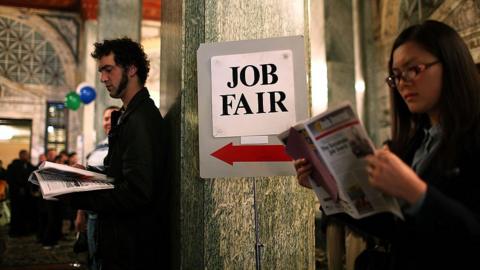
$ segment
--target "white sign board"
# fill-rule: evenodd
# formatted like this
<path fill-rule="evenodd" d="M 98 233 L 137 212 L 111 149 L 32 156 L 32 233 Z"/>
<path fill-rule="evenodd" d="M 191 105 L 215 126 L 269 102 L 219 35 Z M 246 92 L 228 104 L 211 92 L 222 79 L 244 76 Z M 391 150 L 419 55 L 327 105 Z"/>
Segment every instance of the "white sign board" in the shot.
<path fill-rule="evenodd" d="M 295 123 L 295 101 L 292 50 L 276 50 L 263 52 L 216 56 L 211 58 L 212 90 L 212 107 L 213 137 L 221 137 L 268 135 L 277 134 L 285 130 Z"/>
<path fill-rule="evenodd" d="M 197 52 L 198 104 L 199 130 L 200 174 L 201 178 L 295 175 L 291 158 L 285 153 L 283 144 L 277 139 L 277 134 L 285 130 L 297 122 L 308 118 L 308 106 L 304 52 L 304 40 L 301 36 L 202 44 Z"/>

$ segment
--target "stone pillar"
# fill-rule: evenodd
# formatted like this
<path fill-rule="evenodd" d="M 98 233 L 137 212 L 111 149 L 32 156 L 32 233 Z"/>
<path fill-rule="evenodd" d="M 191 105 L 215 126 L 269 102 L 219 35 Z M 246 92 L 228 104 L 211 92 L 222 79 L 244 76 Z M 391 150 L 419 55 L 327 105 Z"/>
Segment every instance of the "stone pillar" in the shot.
<path fill-rule="evenodd" d="M 95 86 L 97 70 L 96 63 L 90 54 L 93 49 L 93 43 L 97 41 L 97 24 L 96 20 L 87 19 L 84 24 L 84 37 L 82 40 L 83 44 L 82 69 L 81 75 L 82 77 L 82 81 L 86 82 Z M 83 106 L 83 120 L 82 124 L 83 134 L 83 156 L 79 157 L 82 165 L 86 163 L 86 156 L 94 149 L 98 132 L 100 136 L 104 136 L 102 127 L 96 130 L 94 125 L 96 117 L 101 117 L 102 114 L 95 116 L 95 104 L 98 102 L 95 100 L 89 104 Z M 97 95 L 104 90 L 96 86 Z"/>
<path fill-rule="evenodd" d="M 389 89 L 385 82 L 388 72 L 388 61 L 392 39 L 382 42 L 382 35 L 395 36 L 384 31 L 396 31 L 396 27 L 391 26 L 382 30 L 382 12 L 380 4 L 375 1 L 361 1 L 359 8 L 362 37 L 362 50 L 364 77 L 366 87 L 365 96 L 365 125 L 369 134 L 376 145 L 380 146 L 386 139 L 391 138 L 390 125 L 390 102 Z M 396 6 L 396 10 L 400 9 Z"/>
<path fill-rule="evenodd" d="M 126 36 L 136 41 L 140 41 L 142 12 L 142 0 L 124 0 L 120 1 L 114 0 L 101 0 L 98 4 L 98 41 L 100 42 L 106 39 L 120 38 Z M 95 126 L 97 141 L 104 137 L 102 129 L 102 119 L 98 116 L 102 115 L 104 109 L 110 105 L 116 105 L 121 106 L 121 101 L 110 97 L 103 84 L 99 81 L 97 76 L 96 88 L 97 90 L 97 96 L 95 104 Z"/>
<path fill-rule="evenodd" d="M 201 43 L 265 38 L 282 36 L 307 35 L 305 4 L 304 0 L 246 0 L 232 1 L 210 0 L 166 0 L 162 2 L 161 57 L 161 86 L 162 96 L 167 98 L 161 106 L 163 111 L 168 111 L 166 117 L 170 134 L 170 160 L 173 206 L 172 226 L 175 230 L 172 236 L 175 256 L 174 269 L 255 269 L 255 238 L 252 185 L 254 178 L 199 179 L 196 51 Z M 262 269 L 314 269 L 314 202 L 312 192 L 299 186 L 294 177 L 257 177 L 257 199 L 259 214 L 260 239 L 264 246 L 261 256 Z"/>
<path fill-rule="evenodd" d="M 343 101 L 350 101 L 353 107 L 356 107 L 355 83 L 354 54 L 352 11 L 352 0 L 339 0 L 337 1 L 325 1 L 325 35 L 328 81 L 328 106 L 334 106 Z"/>

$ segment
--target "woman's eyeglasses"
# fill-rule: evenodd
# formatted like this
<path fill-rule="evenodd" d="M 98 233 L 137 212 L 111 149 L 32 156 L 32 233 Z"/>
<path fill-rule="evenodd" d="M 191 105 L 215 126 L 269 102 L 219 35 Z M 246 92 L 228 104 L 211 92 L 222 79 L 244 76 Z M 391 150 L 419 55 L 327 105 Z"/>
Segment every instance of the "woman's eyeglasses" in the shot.
<path fill-rule="evenodd" d="M 397 85 L 398 85 L 401 79 L 405 82 L 410 82 L 416 78 L 419 74 L 427 69 L 432 66 L 441 62 L 438 60 L 433 62 L 424 64 L 419 64 L 408 68 L 404 71 L 400 72 L 395 72 L 395 71 L 389 76 L 385 79 L 390 88 L 395 89 L 397 89 Z"/>

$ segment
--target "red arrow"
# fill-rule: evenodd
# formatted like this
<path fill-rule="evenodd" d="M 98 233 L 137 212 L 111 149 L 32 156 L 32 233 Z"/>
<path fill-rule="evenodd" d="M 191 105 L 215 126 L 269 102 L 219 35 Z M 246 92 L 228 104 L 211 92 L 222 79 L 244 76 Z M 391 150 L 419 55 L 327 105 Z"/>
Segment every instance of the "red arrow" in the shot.
<path fill-rule="evenodd" d="M 240 145 L 234 146 L 233 143 L 229 143 L 229 144 L 212 153 L 211 155 L 231 165 L 235 162 L 273 162 L 290 161 L 293 159 L 286 154 L 284 145 Z"/>

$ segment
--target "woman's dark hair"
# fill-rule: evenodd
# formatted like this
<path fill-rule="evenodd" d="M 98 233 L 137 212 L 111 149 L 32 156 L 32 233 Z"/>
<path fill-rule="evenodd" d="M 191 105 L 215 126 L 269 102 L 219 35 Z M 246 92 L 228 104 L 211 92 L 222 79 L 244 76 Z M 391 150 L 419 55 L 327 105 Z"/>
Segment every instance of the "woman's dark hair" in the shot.
<path fill-rule="evenodd" d="M 393 54 L 396 49 L 407 42 L 413 42 L 436 57 L 441 62 L 443 69 L 441 95 L 439 101 L 440 124 L 442 128 L 442 139 L 435 156 L 440 157 L 450 157 L 439 166 L 451 166 L 458 156 L 456 150 L 469 136 L 473 136 L 472 131 L 477 135 L 480 118 L 480 78 L 472 57 L 465 43 L 456 31 L 448 25 L 436 21 L 428 20 L 420 24 L 411 26 L 401 32 L 394 42 L 391 52 L 388 66 L 389 74 L 392 75 Z M 420 129 L 428 127 L 429 123 L 427 114 L 412 114 L 396 88 L 391 90 L 393 122 L 392 133 L 392 150 L 400 156 L 405 158 L 407 144 Z"/>
<path fill-rule="evenodd" d="M 125 37 L 124 38 L 109 40 L 104 40 L 104 43 L 97 42 L 94 44 L 95 48 L 94 52 L 90 53 L 92 57 L 98 60 L 103 57 L 108 55 L 113 52 L 114 56 L 115 63 L 121 66 L 125 69 L 133 65 L 137 68 L 137 73 L 141 84 L 144 85 L 149 71 L 149 62 L 141 44 L 133 41 L 129 38 Z"/>

